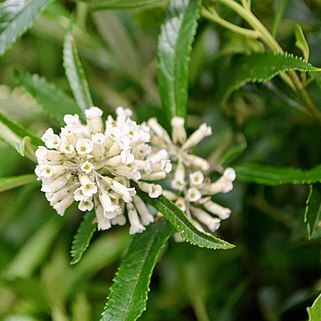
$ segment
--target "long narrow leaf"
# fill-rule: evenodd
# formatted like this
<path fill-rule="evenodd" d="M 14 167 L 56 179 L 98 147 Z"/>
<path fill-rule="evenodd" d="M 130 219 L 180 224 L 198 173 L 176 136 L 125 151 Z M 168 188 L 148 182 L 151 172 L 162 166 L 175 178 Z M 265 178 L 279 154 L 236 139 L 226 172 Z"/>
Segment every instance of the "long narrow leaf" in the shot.
<path fill-rule="evenodd" d="M 306 210 L 305 215 L 305 220 L 307 225 L 308 231 L 308 235 L 309 239 L 313 239 L 320 238 L 321 236 L 321 186 L 320 182 L 315 184 L 311 185 L 311 187 L 307 202 Z"/>
<path fill-rule="evenodd" d="M 78 229 L 73 241 L 71 252 L 72 259 L 71 264 L 75 264 L 79 262 L 81 260 L 82 256 L 88 247 L 91 239 L 93 235 L 96 230 L 97 225 L 95 221 L 95 215 L 94 211 L 91 211 L 91 212 L 84 214 L 84 218 Z"/>
<path fill-rule="evenodd" d="M 86 76 L 79 57 L 77 47 L 73 36 L 70 28 L 67 33 L 65 37 L 63 54 L 65 71 L 69 81 L 70 86 L 73 92 L 75 98 L 80 108 L 84 110 L 88 108 L 93 105 L 93 103 L 86 78 Z"/>
<path fill-rule="evenodd" d="M 4 54 L 9 47 L 25 32 L 29 29 L 37 15 L 43 11 L 53 0 L 33 0 L 27 2 L 10 21 L 7 22 L 5 26 L 1 31 L 0 36 L 0 56 Z M 5 10 L 4 6 L 1 7 L 1 11 Z"/>
<path fill-rule="evenodd" d="M 226 72 L 220 80 L 218 92 L 218 99 L 223 100 L 228 99 L 232 92 L 242 87 L 248 83 L 261 83 L 271 79 L 280 73 L 283 72 L 294 70 L 309 72 L 321 71 L 320 69 L 313 66 L 309 63 L 301 58 L 287 53 L 282 54 L 273 52 L 268 52 L 264 53 L 254 53 L 250 55 L 243 55 L 236 57 L 228 68 L 232 73 Z"/>
<path fill-rule="evenodd" d="M 30 276 L 40 264 L 42 264 L 44 259 L 55 240 L 60 230 L 61 226 L 60 221 L 58 217 L 54 217 L 37 231 L 24 245 L 12 261 L 8 267 L 5 274 L 9 278 L 22 277 L 24 278 Z"/>
<path fill-rule="evenodd" d="M 71 98 L 55 86 L 55 85 L 48 82 L 44 79 L 35 74 L 33 75 L 29 73 L 25 72 L 15 71 L 14 75 L 16 79 L 24 89 L 32 95 L 38 102 L 43 108 L 46 113 L 54 120 L 60 125 L 64 125 L 63 118 L 65 114 L 78 114 L 83 121 L 85 118 L 84 113 Z"/>
<path fill-rule="evenodd" d="M 82 0 L 90 4 L 92 8 L 96 10 L 101 9 L 132 9 L 145 7 L 149 7 L 153 6 L 160 5 L 169 1 L 170 0 Z"/>
<path fill-rule="evenodd" d="M 11 118 L 4 114 L 0 112 L 0 122 L 1 122 L 6 126 L 13 132 L 18 136 L 22 138 L 27 136 L 31 138 L 31 143 L 37 146 L 43 144 L 42 140 L 35 134 L 29 130 L 25 128 L 20 124 L 13 120 Z"/>
<path fill-rule="evenodd" d="M 0 192 L 2 192 L 11 189 L 28 184 L 36 182 L 36 175 L 34 174 L 27 174 L 25 175 L 9 177 L 6 177 L 0 178 Z"/>
<path fill-rule="evenodd" d="M 135 235 L 129 248 L 127 253 L 123 259 L 114 280 L 105 310 L 100 321 L 134 321 L 138 319 L 146 308 L 146 304 L 151 276 L 161 250 L 165 245 L 167 241 L 172 234 L 174 229 L 167 221 L 163 220 L 150 225 L 144 233 Z"/>
<path fill-rule="evenodd" d="M 199 17 L 199 8 L 201 1 L 197 0 L 172 0 L 170 4 L 165 22 L 162 26 L 158 47 L 158 79 L 162 104 L 169 120 L 175 116 L 186 117 L 188 94 L 188 68 L 193 41 L 197 26 L 197 21 Z"/>
<path fill-rule="evenodd" d="M 140 192 L 140 196 L 145 200 L 145 202 L 151 205 L 157 210 L 162 213 L 165 218 L 173 225 L 178 232 L 184 239 L 186 241 L 194 245 L 211 249 L 230 249 L 235 246 L 229 243 L 209 234 L 199 231 L 190 221 L 183 211 L 179 208 L 172 202 L 168 199 L 162 195 L 156 199 L 150 198 L 146 193 Z"/>
<path fill-rule="evenodd" d="M 236 167 L 237 177 L 239 181 L 248 182 L 259 184 L 274 186 L 286 184 L 308 184 L 317 182 L 321 182 L 321 166 L 318 166 L 309 170 L 302 170 L 297 168 L 285 167 L 274 167 L 261 165 L 253 163 L 246 163 L 248 164 L 243 164 Z"/>

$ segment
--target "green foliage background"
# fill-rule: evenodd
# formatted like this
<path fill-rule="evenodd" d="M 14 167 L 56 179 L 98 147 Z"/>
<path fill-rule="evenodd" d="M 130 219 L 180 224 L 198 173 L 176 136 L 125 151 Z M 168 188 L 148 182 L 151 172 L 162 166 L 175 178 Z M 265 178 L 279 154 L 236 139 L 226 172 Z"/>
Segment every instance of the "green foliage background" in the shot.
<path fill-rule="evenodd" d="M 320 77 L 317 67 L 321 67 L 321 0 L 268 0 L 252 1 L 252 11 L 276 38 L 285 52 L 308 59 L 309 63 L 291 56 L 271 53 L 261 41 L 237 34 L 206 18 L 202 10 L 197 24 L 196 8 L 214 5 L 218 13 L 241 28 L 249 28 L 248 24 L 219 1 L 185 2 L 189 19 L 182 21 L 183 30 L 191 31 L 177 38 L 170 38 L 176 51 L 168 53 L 164 47 L 164 20 L 171 17 L 166 1 L 56 1 L 36 1 L 45 11 L 34 20 L 32 27 L 4 54 L 5 39 L 3 35 L 13 14 L 0 7 L 0 74 L 0 120 L 19 136 L 28 135 L 6 120 L 7 116 L 22 124 L 31 131 L 41 135 L 48 126 L 58 127 L 66 110 L 77 110 L 82 101 L 93 102 L 107 113 L 112 113 L 117 105 L 132 106 L 139 122 L 155 115 L 166 126 L 169 115 L 165 111 L 184 116 L 187 101 L 188 126 L 191 131 L 204 121 L 213 126 L 213 136 L 196 148 L 201 155 L 209 158 L 214 169 L 222 165 L 236 168 L 238 177 L 233 191 L 220 198 L 220 203 L 233 209 L 231 218 L 224 223 L 217 236 L 237 246 L 230 251 L 213 251 L 170 240 L 162 251 L 151 280 L 147 309 L 139 319 L 147 321 L 261 321 L 287 321 L 320 320 L 320 297 L 307 314 L 306 307 L 311 306 L 321 291 L 320 264 L 320 221 L 321 141 L 320 120 L 282 79 L 287 71 L 296 71 L 306 85 L 306 91 L 320 113 L 321 106 Z M 0 193 L 0 319 L 6 321 L 25 320 L 83 321 L 99 320 L 114 276 L 130 242 L 127 227 L 94 234 L 91 244 L 78 264 L 70 266 L 70 247 L 82 217 L 75 206 L 60 218 L 48 205 L 36 182 Z M 34 172 L 34 164 L 5 143 L 0 144 L 0 186 L 19 186 L 15 180 L 8 182 L 6 178 Z M 79 86 L 70 89 L 63 65 L 63 56 L 78 68 L 78 74 L 67 68 L 67 78 L 82 79 Z M 68 36 L 75 42 L 69 49 L 79 54 L 80 60 L 67 56 Z M 162 65 L 172 71 L 173 82 L 162 73 Z M 16 23 L 10 31 L 14 38 L 19 36 Z M 90 94 L 82 75 L 81 64 L 86 73 Z M 301 26 L 309 48 L 305 45 L 297 23 Z M 3 140 L 12 144 L 12 138 L 4 135 L 0 126 Z M 24 184 L 33 180 L 33 176 L 22 176 Z M 42 112 L 39 101 L 44 104 L 50 117 Z M 165 226 L 157 225 L 152 229 L 161 230 Z M 147 263 L 153 266 L 158 256 Z M 22 149 L 27 157 L 29 148 Z M 74 94 L 76 102 L 68 98 Z"/>

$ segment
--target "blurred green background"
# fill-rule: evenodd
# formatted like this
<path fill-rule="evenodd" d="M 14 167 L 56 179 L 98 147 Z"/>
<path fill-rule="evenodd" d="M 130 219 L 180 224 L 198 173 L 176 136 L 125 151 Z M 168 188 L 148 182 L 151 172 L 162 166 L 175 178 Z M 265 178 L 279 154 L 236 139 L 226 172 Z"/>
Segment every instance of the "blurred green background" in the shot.
<path fill-rule="evenodd" d="M 308 319 L 306 311 L 321 290 L 320 265 L 320 240 L 308 241 L 304 218 L 304 210 L 308 192 L 308 185 L 287 185 L 272 187 L 237 182 L 233 191 L 220 199 L 221 203 L 233 209 L 231 218 L 223 223 L 218 236 L 236 245 L 236 249 L 225 252 L 205 250 L 171 240 L 161 257 L 152 278 L 147 310 L 139 320 L 145 321 L 278 321 L 302 321 Z M 36 20 L 33 26 L 0 60 L 0 110 L 40 134 L 49 126 L 56 127 L 41 112 L 36 102 L 18 86 L 13 77 L 13 70 L 24 70 L 41 75 L 71 95 L 62 62 L 62 43 L 72 15 L 75 23 L 74 33 L 95 104 L 110 114 L 118 106 L 133 107 L 137 120 L 142 121 L 154 115 L 163 119 L 156 79 L 156 56 L 158 35 L 166 10 L 166 5 L 140 10 L 90 10 L 85 2 L 56 1 Z M 127 227 L 96 233 L 90 247 L 79 264 L 70 267 L 70 249 L 73 236 L 81 220 L 81 214 L 74 208 L 69 209 L 64 217 L 60 217 L 51 209 L 40 190 L 39 184 L 33 184 L 0 194 L 0 321 L 67 320 L 86 321 L 99 319 L 114 275 L 130 239 Z M 263 50 L 261 43 L 238 36 L 202 18 L 197 31 L 190 63 L 188 121 L 192 132 L 203 120 L 213 126 L 213 135 L 197 148 L 202 156 L 210 158 L 212 166 L 234 166 L 248 160 L 275 166 L 292 166 L 308 169 L 321 163 L 321 128 L 302 112 L 300 103 L 278 79 L 264 84 L 251 84 L 238 91 L 224 105 L 217 100 L 218 87 L 228 77 L 233 77 L 233 70 L 226 69 L 230 61 L 237 54 Z M 271 0 L 252 1 L 253 12 L 275 34 L 283 49 L 296 55 L 303 55 L 295 46 L 294 28 L 297 23 L 301 25 L 310 48 L 310 63 L 321 67 L 321 0 L 269 1 Z M 34 170 L 34 164 L 20 156 L 15 150 L 0 143 L 0 177 L 29 173 Z M 317 106 L 321 108 L 320 88 L 315 81 L 307 87 Z M 242 25 L 240 18 L 219 8 L 234 23 Z M 233 150 L 232 157 L 228 157 L 227 151 Z"/>

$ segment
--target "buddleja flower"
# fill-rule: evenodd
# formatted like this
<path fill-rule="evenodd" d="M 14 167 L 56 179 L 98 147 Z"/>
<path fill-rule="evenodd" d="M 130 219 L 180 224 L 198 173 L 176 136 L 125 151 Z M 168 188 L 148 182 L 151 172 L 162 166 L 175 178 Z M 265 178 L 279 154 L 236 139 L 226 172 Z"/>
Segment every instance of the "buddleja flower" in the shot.
<path fill-rule="evenodd" d="M 227 219 L 230 215 L 231 211 L 212 201 L 212 196 L 221 193 L 226 193 L 232 190 L 234 181 L 236 176 L 235 171 L 231 168 L 227 168 L 219 179 L 212 183 L 209 177 L 205 177 L 205 172 L 209 169 L 209 165 L 208 161 L 191 153 L 191 149 L 206 137 L 212 134 L 211 127 L 204 123 L 188 138 L 184 126 L 184 119 L 180 117 L 174 117 L 171 122 L 172 128 L 172 139 L 154 117 L 147 122 L 151 129 L 151 141 L 153 145 L 167 150 L 169 157 L 176 165 L 175 171 L 171 180 L 172 191 L 166 190 L 163 194 L 176 203 L 176 205 L 182 209 L 198 229 L 204 231 L 208 230 L 212 232 L 216 231 L 220 226 L 221 220 Z"/>
<path fill-rule="evenodd" d="M 157 198 L 162 192 L 162 186 L 148 182 L 163 179 L 171 170 L 171 164 L 168 158 L 168 153 L 163 149 L 153 152 L 148 144 L 150 140 L 149 128 L 144 124 L 139 125 L 130 118 L 132 114 L 130 110 L 119 107 L 116 112 L 116 120 L 109 115 L 104 125 L 102 118 L 102 110 L 96 107 L 91 107 L 85 111 L 87 124 L 83 125 L 80 121 L 78 115 L 65 115 L 64 120 L 66 126 L 62 128 L 58 136 L 50 127 L 42 137 L 46 147 L 40 146 L 36 152 L 38 164 L 35 170 L 38 179 L 42 181 L 42 189 L 51 205 L 59 215 L 64 215 L 65 211 L 74 201 L 78 202 L 78 208 L 82 211 L 89 211 L 95 208 L 99 230 L 105 230 L 116 224 L 124 225 L 128 219 L 130 223 L 130 234 L 142 232 L 148 224 L 154 220 L 141 198 L 137 194 L 132 182 L 135 182 L 141 190 L 148 193 L 150 197 Z"/>

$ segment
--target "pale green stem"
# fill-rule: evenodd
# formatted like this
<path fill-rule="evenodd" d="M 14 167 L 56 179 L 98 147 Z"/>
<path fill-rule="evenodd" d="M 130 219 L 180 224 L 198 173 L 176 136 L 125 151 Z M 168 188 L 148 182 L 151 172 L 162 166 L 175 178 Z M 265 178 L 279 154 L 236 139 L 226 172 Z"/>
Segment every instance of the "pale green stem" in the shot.
<path fill-rule="evenodd" d="M 213 8 L 209 9 L 202 8 L 202 12 L 201 10 L 202 15 L 208 19 L 213 21 L 230 30 L 236 33 L 240 34 L 249 38 L 253 38 L 255 39 L 260 37 L 260 35 L 257 31 L 245 28 L 240 27 L 220 17 L 217 13 Z"/>
<path fill-rule="evenodd" d="M 248 7 L 244 7 L 235 1 L 233 0 L 217 0 L 228 7 L 235 12 L 247 22 L 253 29 L 259 33 L 261 38 L 271 50 L 280 53 L 285 53 L 281 47 L 275 39 L 262 23 L 257 19 Z M 307 108 L 314 117 L 321 123 L 321 113 L 316 107 L 311 99 L 305 90 L 298 76 L 295 71 L 291 71 L 287 74 L 281 74 L 282 77 L 287 84 L 293 89 L 295 89 L 298 95 L 302 100 L 305 104 Z"/>
<path fill-rule="evenodd" d="M 196 315 L 197 320 L 200 321 L 210 321 L 209 317 L 207 313 L 206 308 L 203 301 L 203 298 L 199 296 L 195 296 L 197 297 L 193 300 L 193 308 Z"/>

